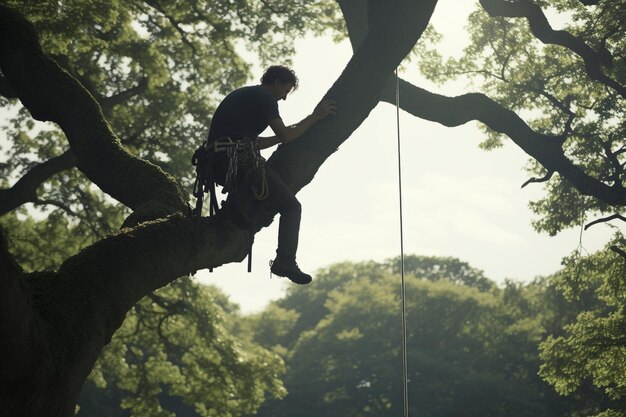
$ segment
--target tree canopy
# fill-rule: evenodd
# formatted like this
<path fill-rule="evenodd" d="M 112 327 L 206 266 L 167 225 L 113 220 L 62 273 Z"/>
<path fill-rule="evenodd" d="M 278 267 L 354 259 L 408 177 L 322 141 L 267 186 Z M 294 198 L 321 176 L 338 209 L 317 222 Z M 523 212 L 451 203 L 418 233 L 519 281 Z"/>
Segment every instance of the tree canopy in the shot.
<path fill-rule="evenodd" d="M 186 162 L 219 95 L 246 81 L 249 68 L 238 53 L 238 42 L 258 52 L 260 59 L 270 61 L 289 53 L 290 39 L 308 31 L 319 32 L 331 27 L 349 36 L 355 52 L 342 74 L 326 93 L 342 111 L 313 127 L 300 139 L 274 153 L 268 162 L 295 192 L 306 186 L 326 159 L 346 140 L 380 101 L 393 101 L 392 73 L 425 32 L 437 1 L 318 0 L 285 3 L 277 0 L 203 2 L 145 1 L 120 2 L 64 1 L 24 2 L 7 0 L 0 5 L 0 106 L 13 112 L 3 129 L 8 141 L 6 161 L 2 162 L 0 212 L 3 216 L 0 249 L 0 332 L 8 342 L 0 348 L 1 387 L 0 398 L 11 398 L 6 413 L 71 415 L 82 385 L 103 348 L 135 304 L 145 296 L 192 271 L 242 260 L 247 251 L 249 233 L 236 227 L 223 212 L 211 218 L 189 218 Z M 545 182 L 546 196 L 531 205 L 537 213 L 536 228 L 553 234 L 590 216 L 612 215 L 600 220 L 624 220 L 619 211 L 626 201 L 623 183 L 625 70 L 623 24 L 626 8 L 623 2 L 582 0 L 532 1 L 479 0 L 479 9 L 470 17 L 470 45 L 461 59 L 444 60 L 429 48 L 415 50 L 417 66 L 434 82 L 469 77 L 477 90 L 455 97 L 442 96 L 401 80 L 402 108 L 415 116 L 453 127 L 475 119 L 487 127 L 484 147 L 494 147 L 507 137 L 531 157 L 530 183 Z M 249 202 L 254 232 L 270 223 L 275 213 L 258 210 L 258 203 Z M 619 238 L 610 246 L 612 261 L 626 254 Z M 562 29 L 554 30 L 547 16 L 569 15 Z M 36 127 L 32 119 L 54 123 L 49 130 Z M 42 211 L 23 206 L 34 202 Z"/>
<path fill-rule="evenodd" d="M 560 394 L 569 395 L 577 393 L 592 385 L 604 396 L 603 410 L 597 416 L 622 416 L 626 414 L 623 401 L 625 390 L 624 372 L 626 348 L 624 337 L 624 309 L 626 305 L 624 297 L 624 282 L 626 263 L 621 259 L 615 260 L 616 256 L 610 248 L 611 245 L 624 245 L 624 238 L 617 238 L 602 251 L 583 257 L 575 254 L 566 261 L 565 268 L 555 277 L 555 283 L 564 295 L 569 305 L 579 305 L 578 314 L 565 321 L 561 329 L 548 337 L 540 346 L 542 363 L 540 375 L 556 389 Z"/>
<path fill-rule="evenodd" d="M 572 415 L 584 408 L 581 397 L 561 398 L 537 376 L 539 361 L 537 346 L 560 313 L 557 307 L 563 300 L 555 294 L 547 279 L 525 285 L 509 283 L 503 287 L 476 288 L 465 282 L 482 273 L 467 265 L 466 273 L 445 278 L 439 271 L 429 271 L 428 265 L 463 265 L 458 259 L 419 257 L 410 257 L 418 273 L 408 270 L 406 280 L 410 415 L 444 416 Z M 283 356 L 286 362 L 285 387 L 288 393 L 284 399 L 267 401 L 260 409 L 261 414 L 274 417 L 297 415 L 310 416 L 378 416 L 402 414 L 401 330 L 399 274 L 389 272 L 395 260 L 383 263 L 337 264 L 318 272 L 316 278 L 320 291 L 296 288 L 261 312 L 246 319 L 246 332 L 253 333 L 255 341 Z"/>

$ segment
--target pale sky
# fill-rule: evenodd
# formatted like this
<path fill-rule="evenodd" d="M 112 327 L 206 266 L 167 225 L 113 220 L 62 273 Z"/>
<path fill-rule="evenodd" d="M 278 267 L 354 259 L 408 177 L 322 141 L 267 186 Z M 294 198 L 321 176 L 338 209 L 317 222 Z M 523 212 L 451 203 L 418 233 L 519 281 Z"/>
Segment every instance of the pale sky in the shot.
<path fill-rule="evenodd" d="M 401 112 L 403 186 L 404 244 L 406 254 L 456 257 L 484 271 L 487 277 L 501 283 L 506 279 L 527 282 L 537 276 L 550 274 L 559 269 L 561 258 L 578 248 L 580 229 L 570 230 L 552 238 L 534 231 L 530 225 L 533 215 L 528 207 L 528 201 L 541 195 L 541 185 L 521 186 L 528 178 L 523 169 L 527 160 L 526 154 L 511 143 L 496 151 L 486 152 L 477 148 L 483 137 L 475 122 L 451 129 Z M 400 254 L 395 107 L 380 103 L 369 117 L 322 167 L 312 182 L 297 195 L 303 206 L 298 263 L 303 270 L 311 272 L 341 261 L 381 261 Z M 348 41 L 336 45 L 329 37 L 296 40 L 297 53 L 293 67 L 300 80 L 300 88 L 280 104 L 281 114 L 286 123 L 294 123 L 306 116 L 339 75 L 352 54 Z M 211 273 L 201 270 L 197 275 L 200 281 L 217 285 L 247 312 L 259 311 L 271 300 L 280 298 L 291 283 L 282 277 L 270 279 L 268 262 L 275 256 L 278 216 L 273 225 L 258 234 L 254 245 L 252 274 L 246 273 L 246 263 L 224 266 Z M 432 21 L 436 29 L 444 34 L 443 52 L 455 53 L 461 50 L 467 37 L 464 30 L 466 16 L 473 6 L 465 0 L 441 0 Z M 598 224 L 583 234 L 583 247 L 590 252 L 602 247 L 612 232 L 605 226 Z M 415 72 L 404 75 L 431 89 Z M 451 89 L 433 91 L 451 94 Z"/>
<path fill-rule="evenodd" d="M 530 226 L 532 214 L 528 208 L 528 201 L 541 195 L 541 185 L 531 185 L 520 191 L 520 185 L 528 179 L 523 170 L 527 157 L 514 143 L 492 152 L 484 152 L 477 148 L 483 137 L 474 122 L 453 129 L 422 120 L 402 112 L 401 120 L 404 214 L 404 245 L 406 254 L 456 257 L 484 271 L 486 276 L 499 282 L 510 279 L 526 282 L 537 276 L 550 274 L 559 269 L 561 258 L 576 249 L 579 243 L 579 230 L 567 231 L 554 238 L 536 233 Z M 313 181 L 298 194 L 303 207 L 298 264 L 308 273 L 341 261 L 382 261 L 400 254 L 395 107 L 380 103 L 360 127 L 321 168 Z M 300 80 L 300 88 L 279 105 L 285 123 L 295 123 L 307 115 L 339 75 L 352 54 L 348 41 L 336 44 L 328 37 L 298 39 L 293 67 Z M 259 311 L 270 301 L 281 297 L 291 283 L 282 277 L 270 279 L 268 262 L 275 256 L 278 216 L 273 225 L 256 235 L 253 256 L 253 273 L 246 273 L 246 263 L 222 266 L 211 273 L 206 270 L 197 272 L 198 281 L 217 285 L 247 312 Z M 440 50 L 452 55 L 461 51 L 467 36 L 463 29 L 466 16 L 474 6 L 468 0 L 441 0 L 432 22 L 445 38 Z M 583 234 L 583 246 L 589 253 L 602 247 L 611 233 L 606 225 L 598 225 Z M 403 76 L 436 92 L 452 94 L 452 88 L 437 89 L 419 78 L 417 72 L 409 70 Z M 256 67 L 254 79 L 259 80 L 263 68 Z"/>

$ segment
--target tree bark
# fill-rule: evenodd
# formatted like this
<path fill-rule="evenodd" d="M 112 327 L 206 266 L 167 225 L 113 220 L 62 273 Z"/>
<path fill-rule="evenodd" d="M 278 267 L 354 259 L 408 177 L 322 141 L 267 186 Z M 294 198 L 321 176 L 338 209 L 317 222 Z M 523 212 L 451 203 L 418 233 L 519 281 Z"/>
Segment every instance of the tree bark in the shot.
<path fill-rule="evenodd" d="M 36 119 L 55 121 L 65 133 L 80 170 L 104 191 L 134 211 L 127 225 L 136 224 L 98 242 L 65 261 L 58 271 L 25 275 L 13 261 L 4 244 L 1 248 L 0 295 L 2 336 L 11 335 L 13 343 L 0 345 L 1 364 L 10 372 L 0 372 L 0 416 L 71 416 L 82 385 L 99 355 L 134 303 L 154 290 L 191 271 L 243 260 L 247 252 L 249 233 L 236 227 L 223 211 L 210 218 L 191 218 L 187 216 L 186 196 L 175 181 L 155 166 L 132 156 L 122 148 L 92 96 L 73 78 L 42 52 L 32 26 L 9 8 L 0 5 L 0 68 L 19 98 Z M 336 100 L 339 111 L 312 128 L 297 141 L 280 147 L 268 162 L 296 192 L 311 181 L 320 166 L 363 121 L 378 102 L 386 81 L 424 31 L 437 1 L 396 0 L 392 2 L 367 1 L 370 29 L 344 71 L 325 96 Z M 271 222 L 275 213 L 254 208 L 254 230 Z M 22 381 L 36 381 L 30 386 Z"/>
<path fill-rule="evenodd" d="M 0 6 L 0 67 L 22 103 L 36 120 L 56 122 L 64 132 L 77 159 L 77 166 L 85 175 L 105 192 L 133 210 L 137 219 L 157 218 L 185 209 L 186 195 L 175 181 L 156 166 L 133 156 L 124 149 L 106 121 L 98 104 L 85 88 L 51 59 L 42 52 L 34 27 L 15 12 L 4 6 Z"/>
<path fill-rule="evenodd" d="M 626 204 L 626 191 L 620 184 L 610 186 L 586 173 L 565 156 L 562 146 L 562 138 L 541 134 L 533 130 L 514 112 L 503 107 L 483 94 L 475 93 L 454 97 L 449 97 L 433 93 L 404 81 L 400 81 L 401 107 L 411 114 L 426 120 L 437 122 L 449 127 L 458 126 L 473 120 L 480 121 L 496 132 L 504 133 L 523 150 L 540 163 L 550 172 L 558 172 L 583 194 L 592 196 L 610 205 L 622 206 Z M 384 102 L 395 103 L 395 84 L 389 83 L 383 97 Z"/>

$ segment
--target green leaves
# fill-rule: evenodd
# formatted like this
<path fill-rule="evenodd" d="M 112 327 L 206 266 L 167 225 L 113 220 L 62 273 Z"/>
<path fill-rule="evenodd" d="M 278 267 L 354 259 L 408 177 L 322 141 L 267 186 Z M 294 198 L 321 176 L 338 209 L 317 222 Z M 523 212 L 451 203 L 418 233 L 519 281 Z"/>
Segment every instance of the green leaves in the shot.
<path fill-rule="evenodd" d="M 278 356 L 242 338 L 237 338 L 230 333 L 227 322 L 237 319 L 237 313 L 224 311 L 220 306 L 223 296 L 214 288 L 199 286 L 186 278 L 182 278 L 142 300 L 136 305 L 103 353 L 90 378 L 100 388 L 119 393 L 120 407 L 131 412 L 133 416 L 171 416 L 183 404 L 201 416 L 236 416 L 254 412 L 268 396 L 279 398 L 285 394 L 279 377 L 283 370 L 283 362 Z M 93 410 L 83 404 L 81 413 L 92 416 Z M 80 404 L 94 401 L 84 396 Z"/>
<path fill-rule="evenodd" d="M 233 0 L 179 2 L 170 0 L 124 1 L 81 0 L 29 2 L 9 0 L 5 4 L 16 9 L 35 25 L 45 52 L 89 91 L 99 104 L 104 116 L 124 147 L 134 154 L 152 162 L 188 187 L 193 171 L 188 160 L 207 133 L 211 115 L 220 96 L 250 81 L 250 64 L 241 56 L 251 51 L 265 62 L 288 63 L 295 39 L 307 32 L 321 33 L 330 27 L 343 28 L 334 0 L 284 2 L 272 0 L 245 1 Z M 98 414 L 98 398 L 105 396 L 134 416 L 169 416 L 191 410 L 203 416 L 233 416 L 254 412 L 267 396 L 280 398 L 285 393 L 280 379 L 284 366 L 281 358 L 251 341 L 250 335 L 237 338 L 231 335 L 238 312 L 221 294 L 198 286 L 184 279 L 138 302 L 102 355 L 84 395 L 81 413 L 94 416 Z M 96 188 L 79 170 L 58 169 L 42 179 L 22 202 L 36 203 L 3 216 L 0 223 L 7 228 L 12 251 L 27 271 L 58 268 L 63 260 L 93 242 L 118 230 L 129 211 Z M 2 162 L 2 187 L 9 187 L 26 174 L 68 151 L 67 139 L 56 126 L 35 124 L 27 111 L 12 99 L 0 98 L 0 105 L 12 112 L 1 128 L 7 140 L 6 163 Z M 102 415 L 122 412 L 108 408 Z M 278 325 L 276 332 L 285 333 Z"/>
<path fill-rule="evenodd" d="M 610 246 L 623 243 L 623 236 L 617 235 L 604 251 L 583 257 L 576 254 L 565 261 L 565 268 L 556 276 L 556 283 L 572 303 L 583 300 L 585 304 L 578 315 L 564 327 L 562 335 L 548 337 L 540 346 L 541 357 L 544 362 L 540 369 L 540 376 L 554 386 L 559 393 L 567 395 L 578 392 L 588 381 L 611 400 L 621 400 L 626 393 L 626 362 L 624 358 L 626 354 L 626 340 L 624 336 L 626 328 L 625 312 L 626 300 L 624 293 L 626 267 L 624 259 L 610 250 Z M 621 415 L 622 411 L 608 410 L 597 415 Z"/>
<path fill-rule="evenodd" d="M 576 0 L 561 0 L 553 2 L 528 2 L 484 1 L 485 10 L 479 9 L 470 15 L 468 22 L 470 41 L 461 58 L 446 58 L 432 54 L 423 54 L 420 68 L 426 77 L 437 82 L 467 80 L 473 87 L 519 115 L 537 132 L 554 137 L 554 141 L 563 141 L 563 154 L 583 171 L 600 182 L 621 191 L 624 184 L 623 149 L 625 103 L 624 99 L 626 66 L 621 58 L 624 45 L 623 27 L 616 23 L 623 21 L 626 10 L 622 2 L 601 2 L 597 7 L 585 7 Z M 581 216 L 578 204 L 569 204 L 576 193 L 571 186 L 556 176 L 545 186 L 545 197 L 530 204 L 538 218 L 533 225 L 539 230 L 553 234 L 578 224 Z M 587 199 L 584 207 L 590 215 L 613 212 L 617 209 L 595 199 Z M 488 130 L 482 148 L 492 149 L 501 145 L 505 136 Z M 530 162 L 530 176 L 543 176 L 545 169 L 535 161 Z M 545 14 L 555 30 L 543 25 L 540 13 Z"/>
<path fill-rule="evenodd" d="M 537 282 L 526 286 L 507 283 L 504 289 L 497 287 L 478 270 L 454 258 L 407 256 L 407 299 L 409 362 L 409 384 L 412 412 L 430 415 L 563 415 L 569 404 L 557 398 L 536 376 L 538 367 L 537 346 L 554 314 L 545 283 Z M 251 327 L 258 341 L 269 347 L 280 343 L 287 365 L 285 385 L 289 393 L 283 401 L 269 401 L 259 412 L 269 416 L 366 416 L 402 414 L 400 283 L 395 259 L 382 263 L 336 264 L 316 274 L 315 286 L 304 290 L 297 288 L 252 319 Z M 268 335 L 267 328 L 283 330 Z"/>
<path fill-rule="evenodd" d="M 186 2 L 167 0 L 132 1 L 71 0 L 34 2 L 8 1 L 7 5 L 16 9 L 34 24 L 40 36 L 44 51 L 84 85 L 99 103 L 107 120 L 122 143 L 130 152 L 159 166 L 189 188 L 192 178 L 190 156 L 207 134 L 211 115 L 220 97 L 250 80 L 250 65 L 241 55 L 244 50 L 252 51 L 266 62 L 288 62 L 293 50 L 294 39 L 307 32 L 320 33 L 342 27 L 337 5 L 331 0 L 299 1 L 287 5 L 275 0 L 237 1 L 224 0 L 216 1 L 195 0 Z M 10 142 L 6 148 L 7 163 L 2 166 L 2 176 L 14 182 L 34 167 L 66 151 L 68 146 L 64 135 L 53 125 L 34 125 L 28 112 L 18 106 L 19 110 L 1 127 Z M 37 190 L 37 201 L 79 224 L 83 222 L 98 223 L 102 214 L 113 211 L 113 204 L 78 173 L 50 176 Z M 102 220 L 117 229 L 122 221 L 107 218 Z M 0 105 L 12 109 L 11 103 L 2 97 Z M 77 193 L 76 189 L 89 191 L 93 196 Z M 51 203 L 64 201 L 64 206 Z"/>

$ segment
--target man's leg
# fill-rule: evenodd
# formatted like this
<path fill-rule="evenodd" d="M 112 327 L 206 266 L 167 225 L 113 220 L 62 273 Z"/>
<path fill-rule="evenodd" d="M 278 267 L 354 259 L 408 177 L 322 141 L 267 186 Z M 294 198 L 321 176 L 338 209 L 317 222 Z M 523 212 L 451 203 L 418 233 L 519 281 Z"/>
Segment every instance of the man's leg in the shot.
<path fill-rule="evenodd" d="M 308 284 L 311 280 L 311 276 L 300 271 L 295 261 L 298 244 L 301 213 L 301 205 L 293 193 L 278 174 L 270 168 L 266 168 L 266 175 L 268 190 L 268 195 L 267 200 L 270 206 L 280 213 L 277 256 L 272 265 L 272 272 L 280 276 L 285 276 L 299 284 Z"/>
<path fill-rule="evenodd" d="M 267 200 L 270 206 L 279 212 L 280 216 L 278 238 L 278 247 L 277 252 L 279 255 L 295 259 L 298 245 L 299 232 L 301 216 L 301 205 L 293 193 L 278 174 L 270 168 L 266 168 L 266 174 L 268 189 L 268 195 Z"/>

